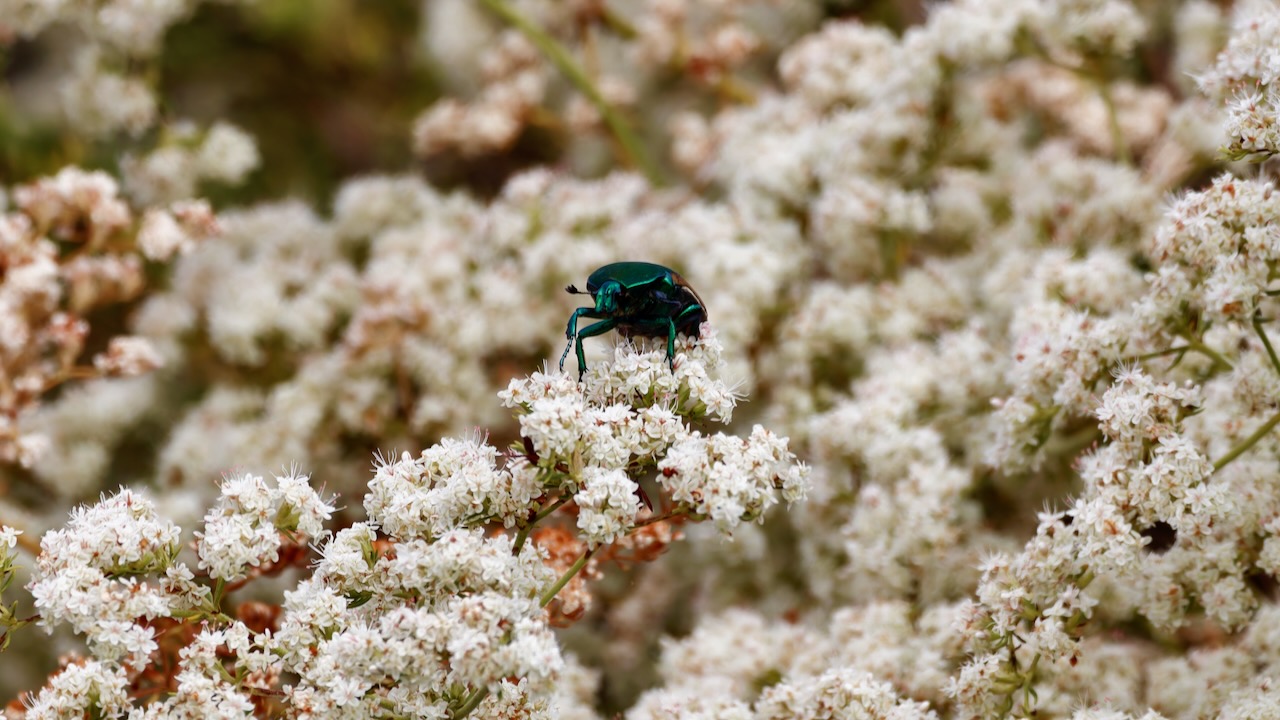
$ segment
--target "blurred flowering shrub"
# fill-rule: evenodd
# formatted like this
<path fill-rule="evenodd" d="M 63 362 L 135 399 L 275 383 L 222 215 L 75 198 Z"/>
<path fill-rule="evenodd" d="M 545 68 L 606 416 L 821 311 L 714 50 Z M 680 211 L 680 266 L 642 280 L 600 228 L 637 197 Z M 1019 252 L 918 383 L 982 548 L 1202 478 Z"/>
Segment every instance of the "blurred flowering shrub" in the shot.
<path fill-rule="evenodd" d="M 1272 155 L 1279 151 L 1280 4 L 1274 1 L 954 0 L 937 4 L 679 0 L 242 3 L 0 0 L 4 79 L 0 102 L 0 502 L 0 681 L 16 717 L 1019 718 L 1270 718 L 1280 702 L 1280 490 L 1279 207 Z M 628 258 L 678 267 L 702 297 L 711 318 L 667 366 L 663 347 L 593 339 L 586 378 L 551 370 L 574 299 L 560 291 L 606 263 Z"/>

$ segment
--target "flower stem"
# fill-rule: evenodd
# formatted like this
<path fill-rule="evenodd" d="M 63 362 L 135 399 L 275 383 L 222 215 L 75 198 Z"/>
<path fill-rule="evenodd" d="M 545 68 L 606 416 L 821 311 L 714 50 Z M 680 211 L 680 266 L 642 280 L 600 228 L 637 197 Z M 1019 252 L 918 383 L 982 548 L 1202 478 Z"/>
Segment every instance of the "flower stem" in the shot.
<path fill-rule="evenodd" d="M 1221 354 L 1209 347 L 1189 333 L 1183 336 L 1187 343 L 1189 348 L 1207 357 L 1223 369 L 1229 371 L 1233 369 L 1232 364 L 1225 359 Z"/>
<path fill-rule="evenodd" d="M 460 720 L 470 714 L 487 696 L 489 692 L 487 686 L 477 688 L 466 700 L 451 716 L 453 720 Z"/>
<path fill-rule="evenodd" d="M 570 500 L 572 496 L 566 495 L 539 511 L 530 521 L 526 526 L 520 529 L 516 537 L 513 547 L 513 555 L 519 555 L 531 531 L 536 524 L 560 508 Z"/>
<path fill-rule="evenodd" d="M 1280 421 L 1280 413 L 1277 413 L 1259 428 L 1254 433 L 1213 463 L 1213 471 L 1217 472 L 1244 453 L 1273 430 Z"/>
<path fill-rule="evenodd" d="M 565 586 L 586 564 L 594 552 L 594 548 L 587 550 L 542 596 L 540 602 L 540 607 L 546 607 Z"/>
<path fill-rule="evenodd" d="M 1137 361 L 1142 361 L 1162 357 L 1173 354 L 1184 353 L 1193 348 L 1189 345 L 1181 345 L 1154 352 L 1144 354 L 1133 357 L 1132 360 Z"/>
<path fill-rule="evenodd" d="M 646 526 L 673 519 L 683 514 L 683 511 L 676 510 L 665 514 L 652 516 L 636 522 L 632 528 L 633 531 Z"/>
<path fill-rule="evenodd" d="M 568 81 L 592 103 L 616 139 L 627 162 L 640 170 L 653 185 L 658 186 L 663 184 L 661 175 L 657 168 L 649 159 L 639 139 L 619 114 L 606 100 L 585 72 L 564 47 L 535 23 L 515 10 L 507 0 L 480 0 L 485 7 L 524 34 L 565 77 Z"/>
<path fill-rule="evenodd" d="M 1280 361 L 1267 335 L 1262 327 L 1263 321 L 1260 315 L 1255 314 L 1252 321 L 1253 326 L 1260 338 L 1265 348 L 1274 369 L 1280 374 Z"/>

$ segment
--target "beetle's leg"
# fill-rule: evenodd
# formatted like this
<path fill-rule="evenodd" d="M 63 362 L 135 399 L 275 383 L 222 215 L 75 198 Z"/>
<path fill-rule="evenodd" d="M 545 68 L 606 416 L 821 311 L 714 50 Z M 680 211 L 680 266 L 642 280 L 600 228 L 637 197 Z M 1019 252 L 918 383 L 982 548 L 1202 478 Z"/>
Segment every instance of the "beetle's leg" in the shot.
<path fill-rule="evenodd" d="M 572 348 L 574 339 L 577 335 L 577 324 L 580 317 L 597 318 L 601 317 L 593 307 L 581 307 L 576 309 L 569 319 L 566 331 L 567 345 L 560 359 L 559 368 L 563 372 L 563 364 L 568 355 L 570 348 Z"/>
<path fill-rule="evenodd" d="M 678 322 L 691 315 L 700 312 L 705 312 L 700 305 L 693 304 L 681 311 L 677 317 L 670 320 L 668 344 L 668 360 L 670 369 L 674 374 L 674 348 Z"/>
<path fill-rule="evenodd" d="M 616 326 L 618 321 L 613 318 L 607 318 L 586 327 L 577 333 L 576 338 L 576 356 L 579 366 L 579 380 L 580 382 L 585 372 L 586 368 L 583 344 L 583 339 L 600 335 L 608 332 Z"/>
<path fill-rule="evenodd" d="M 674 375 L 674 359 L 675 351 L 676 325 L 674 319 L 668 318 L 667 322 L 668 326 L 668 339 L 666 356 L 668 361 L 669 369 Z"/>

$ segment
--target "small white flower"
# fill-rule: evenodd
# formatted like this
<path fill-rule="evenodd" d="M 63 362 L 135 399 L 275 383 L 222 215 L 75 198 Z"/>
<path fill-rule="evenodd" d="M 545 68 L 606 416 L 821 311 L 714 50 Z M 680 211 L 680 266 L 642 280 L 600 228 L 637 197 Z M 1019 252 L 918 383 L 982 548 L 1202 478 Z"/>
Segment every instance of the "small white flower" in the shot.
<path fill-rule="evenodd" d="M 199 175 L 226 183 L 240 183 L 247 174 L 259 165 L 260 158 L 256 144 L 252 137 L 239 128 L 224 122 L 217 122 L 209 130 L 195 158 L 196 170 Z"/>
<path fill-rule="evenodd" d="M 14 528 L 6 525 L 0 525 L 0 547 L 11 549 L 15 548 L 17 543 L 17 537 L 23 534 L 23 531 Z"/>
<path fill-rule="evenodd" d="M 622 469 L 608 470 L 592 467 L 583 472 L 583 487 L 574 496 L 574 501 L 580 509 L 577 524 L 591 547 L 610 543 L 626 534 L 633 526 L 641 506 L 637 492 L 639 487 Z"/>

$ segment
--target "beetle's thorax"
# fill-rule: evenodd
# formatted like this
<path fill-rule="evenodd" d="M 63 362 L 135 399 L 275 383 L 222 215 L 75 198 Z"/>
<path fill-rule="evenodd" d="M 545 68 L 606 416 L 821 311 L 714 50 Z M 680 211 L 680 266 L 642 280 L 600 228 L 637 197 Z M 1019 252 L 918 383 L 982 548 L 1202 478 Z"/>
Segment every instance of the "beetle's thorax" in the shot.
<path fill-rule="evenodd" d="M 618 301 L 622 288 L 621 284 L 615 280 L 610 280 L 603 283 L 596 291 L 595 296 L 596 310 L 603 313 L 608 313 L 612 314 L 618 312 Z"/>

